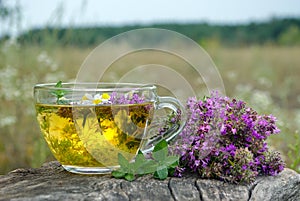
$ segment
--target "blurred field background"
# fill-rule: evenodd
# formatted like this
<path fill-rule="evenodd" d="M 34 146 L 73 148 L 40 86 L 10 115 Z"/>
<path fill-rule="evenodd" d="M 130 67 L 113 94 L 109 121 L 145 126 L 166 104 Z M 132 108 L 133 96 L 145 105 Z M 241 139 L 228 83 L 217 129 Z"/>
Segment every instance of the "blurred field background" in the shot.
<path fill-rule="evenodd" d="M 278 118 L 278 125 L 281 130 L 281 134 L 270 138 L 270 145 L 281 152 L 288 167 L 300 172 L 300 86 L 299 82 L 300 76 L 300 19 L 294 18 L 285 19 L 275 18 L 268 21 L 233 25 L 200 23 L 170 24 L 159 24 L 143 25 L 90 27 L 82 28 L 72 27 L 64 28 L 49 26 L 31 30 L 16 37 L 5 35 L 0 36 L 0 98 L 1 102 L 0 107 L 0 174 L 4 174 L 16 168 L 23 167 L 38 167 L 46 161 L 54 160 L 40 132 L 36 120 L 32 94 L 34 84 L 42 82 L 72 81 L 76 77 L 77 71 L 88 54 L 100 43 L 113 36 L 128 30 L 146 27 L 155 27 L 173 30 L 188 36 L 205 48 L 215 63 L 223 79 L 227 95 L 244 100 L 250 106 L 262 114 L 272 114 Z M 9 22 L 17 26 L 20 20 L 20 9 L 6 7 L 0 0 L 0 25 Z"/>

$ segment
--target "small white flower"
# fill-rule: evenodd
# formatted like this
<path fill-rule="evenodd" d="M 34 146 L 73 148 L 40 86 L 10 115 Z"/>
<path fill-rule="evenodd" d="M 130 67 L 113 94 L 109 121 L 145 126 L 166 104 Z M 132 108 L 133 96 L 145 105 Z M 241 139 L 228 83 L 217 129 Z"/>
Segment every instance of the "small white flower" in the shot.
<path fill-rule="evenodd" d="M 82 98 L 81 103 L 84 104 L 93 104 L 97 105 L 100 104 L 109 103 L 110 95 L 106 93 L 100 94 L 96 94 L 93 96 L 90 94 L 86 93 Z"/>

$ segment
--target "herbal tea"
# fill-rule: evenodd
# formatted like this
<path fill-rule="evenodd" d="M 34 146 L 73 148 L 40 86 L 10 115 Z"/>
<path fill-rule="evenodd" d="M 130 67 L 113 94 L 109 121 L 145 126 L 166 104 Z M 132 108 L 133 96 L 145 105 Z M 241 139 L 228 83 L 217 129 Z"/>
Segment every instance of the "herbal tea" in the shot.
<path fill-rule="evenodd" d="M 34 86 L 34 97 L 36 108 L 37 119 L 44 137 L 47 142 L 50 149 L 55 157 L 62 165 L 64 169 L 70 172 L 82 174 L 106 174 L 117 168 L 125 162 L 124 157 L 128 161 L 132 161 L 140 149 L 143 153 L 150 153 L 156 144 L 162 139 L 169 141 L 181 132 L 185 123 L 184 108 L 180 102 L 176 98 L 170 97 L 161 97 L 157 95 L 157 89 L 155 85 L 131 83 L 96 83 L 91 82 L 69 83 L 64 83 L 60 81 L 56 83 L 38 84 Z M 161 125 L 166 122 L 161 121 L 161 117 L 168 117 L 164 114 L 159 115 L 155 112 L 166 109 L 173 111 L 171 112 L 180 117 L 180 122 L 173 125 L 164 126 L 163 132 L 158 132 Z"/>
<path fill-rule="evenodd" d="M 154 106 L 152 102 L 146 102 L 146 103 L 119 105 L 58 105 L 36 104 L 37 118 L 42 132 L 52 152 L 58 161 L 64 166 L 100 167 L 109 167 L 118 165 L 118 153 L 122 153 L 128 160 L 133 159 L 139 148 L 145 131 L 145 127 L 149 125 L 153 115 Z"/>

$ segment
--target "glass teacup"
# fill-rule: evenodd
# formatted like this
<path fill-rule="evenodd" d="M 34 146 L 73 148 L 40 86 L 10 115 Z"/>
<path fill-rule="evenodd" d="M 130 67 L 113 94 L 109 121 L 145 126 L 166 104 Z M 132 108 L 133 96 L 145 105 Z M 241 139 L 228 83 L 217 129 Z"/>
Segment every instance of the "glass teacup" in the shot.
<path fill-rule="evenodd" d="M 185 123 L 184 113 L 184 109 L 179 100 L 172 97 L 162 97 L 158 96 L 156 86 L 130 83 L 50 83 L 46 84 L 37 84 L 34 88 L 34 94 L 37 119 L 42 133 L 50 149 L 55 157 L 67 171 L 84 174 L 102 174 L 109 173 L 118 167 L 118 154 L 120 153 L 129 160 L 133 160 L 139 150 L 146 153 L 152 150 L 153 146 L 162 139 L 169 141 L 175 137 L 182 129 Z M 160 122 L 154 119 L 155 111 L 164 108 L 169 108 L 179 118 L 175 125 L 160 133 L 155 122 Z"/>

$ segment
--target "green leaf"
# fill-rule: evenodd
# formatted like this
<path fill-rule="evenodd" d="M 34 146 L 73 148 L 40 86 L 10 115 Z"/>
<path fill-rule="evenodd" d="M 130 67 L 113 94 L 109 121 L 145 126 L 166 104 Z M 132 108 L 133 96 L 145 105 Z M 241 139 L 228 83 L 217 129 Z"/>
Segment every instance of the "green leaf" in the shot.
<path fill-rule="evenodd" d="M 139 151 L 135 159 L 135 162 L 134 163 L 136 168 L 134 169 L 138 169 L 141 165 L 144 165 L 142 164 L 146 162 L 146 161 L 145 157 L 141 151 L 139 149 Z"/>
<path fill-rule="evenodd" d="M 130 173 L 129 173 L 125 175 L 125 179 L 129 181 L 133 181 L 135 178 L 134 174 Z"/>
<path fill-rule="evenodd" d="M 168 147 L 168 145 L 167 141 L 163 139 L 164 140 L 162 140 L 158 143 L 155 145 L 153 152 L 156 152 L 157 151 Z"/>
<path fill-rule="evenodd" d="M 234 162 L 232 162 L 229 158 L 228 161 L 233 168 L 235 166 Z"/>
<path fill-rule="evenodd" d="M 140 150 L 137 155 L 134 162 L 130 163 L 120 152 L 118 155 L 118 159 L 120 167 L 118 170 L 112 172 L 112 176 L 116 178 L 123 178 L 129 181 L 133 181 L 136 175 L 143 175 L 147 174 L 154 173 L 154 177 L 162 180 L 168 177 L 168 175 L 173 175 L 175 167 L 178 166 L 179 160 L 179 156 L 168 156 L 168 146 L 167 141 L 163 140 L 157 144 L 154 148 L 152 155 L 153 159 L 146 159 L 143 153 Z"/>
<path fill-rule="evenodd" d="M 118 153 L 118 161 L 121 169 L 123 169 L 124 171 L 128 171 L 132 168 L 130 168 L 130 164 L 126 158 L 120 153 Z"/>
<path fill-rule="evenodd" d="M 123 172 L 118 170 L 114 170 L 113 172 L 112 170 L 112 176 L 116 178 L 123 178 L 124 177 L 126 173 Z"/>
<path fill-rule="evenodd" d="M 152 155 L 155 160 L 160 161 L 164 161 L 165 159 L 168 155 L 168 145 L 166 141 L 167 140 L 163 140 L 159 142 L 154 148 Z"/>
<path fill-rule="evenodd" d="M 168 174 L 168 170 L 166 166 L 163 165 L 163 166 L 158 167 L 156 173 L 155 171 L 154 177 L 162 180 L 167 178 Z"/>
<path fill-rule="evenodd" d="M 64 102 L 60 102 L 60 99 L 64 96 L 66 95 L 66 91 L 64 90 L 58 89 L 61 88 L 62 88 L 62 81 L 58 81 L 55 86 L 55 88 L 59 88 L 57 89 L 52 91 L 51 94 L 55 96 L 56 96 L 57 100 L 57 102 L 56 100 L 57 104 L 61 104 Z"/>
<path fill-rule="evenodd" d="M 179 157 L 177 156 L 168 156 L 163 162 L 163 164 L 167 166 L 168 167 L 174 167 L 178 166 L 179 162 Z"/>
<path fill-rule="evenodd" d="M 62 81 L 58 81 L 55 86 L 57 88 L 62 88 Z"/>
<path fill-rule="evenodd" d="M 175 171 L 175 167 L 169 167 L 168 170 L 168 176 L 174 176 Z"/>
<path fill-rule="evenodd" d="M 153 160 L 146 160 L 143 164 L 137 171 L 137 173 L 141 175 L 154 173 L 157 170 L 158 164 L 159 163 Z"/>

